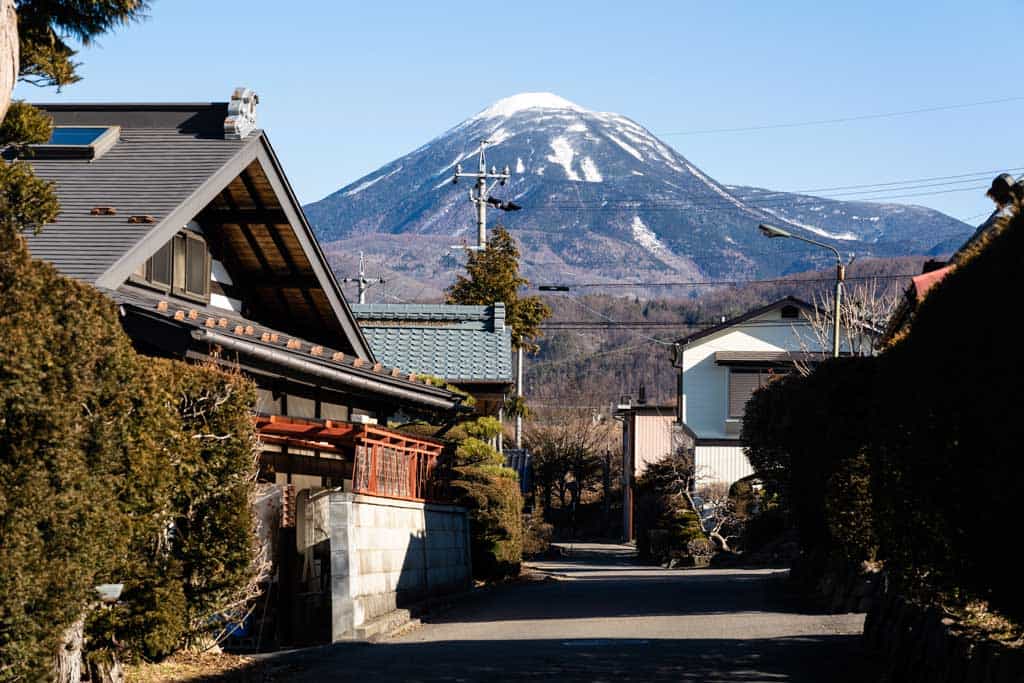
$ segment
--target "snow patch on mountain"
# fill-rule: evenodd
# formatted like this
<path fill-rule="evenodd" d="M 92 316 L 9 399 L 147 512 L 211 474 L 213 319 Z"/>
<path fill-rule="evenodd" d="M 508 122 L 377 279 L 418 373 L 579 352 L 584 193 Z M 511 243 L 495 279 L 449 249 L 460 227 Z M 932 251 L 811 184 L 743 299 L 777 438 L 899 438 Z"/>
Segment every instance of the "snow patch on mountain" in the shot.
<path fill-rule="evenodd" d="M 584 157 L 580 163 L 581 168 L 583 172 L 584 178 L 587 182 L 602 182 L 603 178 L 595 162 L 589 157 Z"/>
<path fill-rule="evenodd" d="M 525 166 L 521 157 L 517 157 L 517 162 L 515 168 L 515 173 L 520 174 L 525 173 Z"/>
<path fill-rule="evenodd" d="M 588 111 L 572 102 L 552 93 L 542 92 L 530 92 L 515 95 L 499 100 L 473 117 L 469 121 L 501 117 L 510 117 L 524 110 L 549 109 L 569 110 L 579 112 Z"/>
<path fill-rule="evenodd" d="M 399 166 L 388 173 L 382 174 L 364 182 L 353 188 L 343 193 L 342 196 L 352 196 L 372 186 L 378 182 L 394 175 L 402 170 L 402 166 Z"/>
<path fill-rule="evenodd" d="M 642 220 L 639 216 L 634 216 L 632 221 L 631 228 L 633 239 L 639 244 L 653 254 L 660 256 L 670 252 L 668 248 L 659 240 L 657 236 Z"/>
<path fill-rule="evenodd" d="M 787 217 L 776 211 L 766 208 L 761 208 L 761 211 L 772 215 L 790 224 L 801 228 L 820 236 L 835 240 L 850 241 L 855 241 L 859 239 L 857 235 L 851 232 L 835 233 L 827 231 L 817 226 L 801 222 Z"/>
<path fill-rule="evenodd" d="M 575 155 L 575 151 L 566 137 L 562 136 L 558 136 L 551 140 L 550 146 L 554 153 L 546 157 L 548 161 L 560 165 L 564 170 L 568 179 L 575 181 L 580 180 L 579 175 L 572 169 L 572 163 Z"/>
<path fill-rule="evenodd" d="M 605 134 L 610 140 L 639 161 L 644 161 L 643 157 L 641 153 L 633 147 L 611 134 L 606 132 Z"/>

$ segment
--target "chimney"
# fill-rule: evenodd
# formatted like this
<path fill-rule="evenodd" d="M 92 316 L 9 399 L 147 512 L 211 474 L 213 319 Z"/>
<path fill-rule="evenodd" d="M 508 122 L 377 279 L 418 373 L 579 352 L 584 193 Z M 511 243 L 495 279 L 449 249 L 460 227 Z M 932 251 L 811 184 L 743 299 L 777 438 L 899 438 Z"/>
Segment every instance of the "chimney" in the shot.
<path fill-rule="evenodd" d="M 639 386 L 637 402 L 640 405 L 646 404 L 646 390 L 645 385 L 642 384 Z"/>
<path fill-rule="evenodd" d="M 240 140 L 246 138 L 256 127 L 256 106 L 259 102 L 257 94 L 249 88 L 241 87 L 235 87 L 228 105 L 227 114 L 224 123 L 224 138 L 228 140 Z"/>

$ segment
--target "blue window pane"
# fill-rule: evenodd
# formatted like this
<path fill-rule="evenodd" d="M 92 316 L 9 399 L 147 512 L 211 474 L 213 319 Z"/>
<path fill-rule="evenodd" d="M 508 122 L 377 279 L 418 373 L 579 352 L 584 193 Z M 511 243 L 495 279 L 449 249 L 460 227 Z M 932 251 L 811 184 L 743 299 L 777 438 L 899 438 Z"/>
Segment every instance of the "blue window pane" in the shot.
<path fill-rule="evenodd" d="M 54 145 L 90 145 L 108 129 L 104 127 L 57 127 L 52 129 L 51 135 L 47 144 Z"/>

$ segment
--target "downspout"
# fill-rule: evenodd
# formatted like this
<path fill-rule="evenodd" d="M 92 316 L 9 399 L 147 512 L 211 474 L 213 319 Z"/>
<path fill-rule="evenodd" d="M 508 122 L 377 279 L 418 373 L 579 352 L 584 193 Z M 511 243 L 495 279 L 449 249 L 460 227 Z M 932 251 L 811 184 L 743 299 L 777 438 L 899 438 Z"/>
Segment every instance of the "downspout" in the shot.
<path fill-rule="evenodd" d="M 210 330 L 193 330 L 191 336 L 196 340 L 218 345 L 243 355 L 274 363 L 304 373 L 336 383 L 392 397 L 401 400 L 446 410 L 456 410 L 462 401 L 461 397 L 450 399 L 427 395 L 408 389 L 391 385 L 372 379 L 344 373 L 326 366 L 250 342 L 236 339 Z"/>

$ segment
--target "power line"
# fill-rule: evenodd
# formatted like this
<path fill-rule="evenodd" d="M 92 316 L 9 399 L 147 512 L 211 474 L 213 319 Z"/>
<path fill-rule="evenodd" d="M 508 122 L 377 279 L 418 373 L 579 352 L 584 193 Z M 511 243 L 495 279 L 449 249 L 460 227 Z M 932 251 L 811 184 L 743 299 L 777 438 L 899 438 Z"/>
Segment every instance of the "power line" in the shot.
<path fill-rule="evenodd" d="M 1016 172 L 1024 170 L 1024 166 L 1015 168 L 999 169 L 953 175 L 928 177 L 875 183 L 826 187 L 814 188 L 799 190 L 793 190 L 792 193 L 803 194 L 809 193 L 885 186 L 912 184 L 929 181 L 948 180 L 977 176 L 981 177 L 1008 172 Z"/>
<path fill-rule="evenodd" d="M 633 209 L 643 209 L 647 211 L 675 211 L 694 208 L 716 209 L 734 208 L 782 208 L 792 205 L 779 197 L 780 193 L 771 193 L 775 196 L 762 199 L 737 196 L 733 198 L 745 206 L 737 206 L 724 197 L 712 198 L 713 202 L 684 200 L 653 202 L 646 202 L 642 200 L 604 200 L 588 202 L 562 203 L 554 203 L 530 207 L 536 210 L 577 210 L 600 211 L 621 211 Z M 896 199 L 938 195 L 969 191 L 987 190 L 989 186 L 985 184 L 961 188 L 956 188 L 924 192 L 870 196 L 850 197 L 840 200 L 883 203 Z M 842 195 L 834 197 L 817 197 L 823 200 L 833 200 Z M 814 202 L 803 202 L 809 204 Z"/>
<path fill-rule="evenodd" d="M 606 321 L 612 323 L 616 323 L 616 321 L 608 316 L 588 306 L 577 298 L 570 295 L 563 298 L 577 304 L 589 312 L 602 318 Z M 669 342 L 638 333 L 634 333 L 635 335 L 645 339 L 650 343 L 655 343 L 666 346 L 670 346 L 673 345 Z"/>
<path fill-rule="evenodd" d="M 908 110 L 841 117 L 829 119 L 807 120 L 803 121 L 728 128 L 701 129 L 686 131 L 664 132 L 657 134 L 661 136 L 683 136 L 746 132 L 836 124 L 860 121 L 898 117 L 999 104 L 1024 100 L 1024 95 L 1003 98 L 921 108 Z"/>
<path fill-rule="evenodd" d="M 615 321 L 571 320 L 567 321 L 549 320 L 542 323 L 541 329 L 553 331 L 568 330 L 601 330 L 623 328 L 641 329 L 648 328 L 687 328 L 712 327 L 722 324 L 724 320 L 719 320 L 694 322 L 678 321 L 625 320 Z M 792 322 L 762 321 L 748 321 L 745 325 L 755 327 L 792 327 Z"/>
<path fill-rule="evenodd" d="M 573 288 L 629 287 L 634 288 L 659 287 L 731 286 L 740 286 L 754 284 L 792 284 L 834 282 L 835 277 L 821 278 L 787 278 L 732 280 L 685 281 L 671 282 L 642 282 L 574 283 L 566 286 Z M 846 281 L 902 279 L 916 277 L 919 273 L 905 274 L 858 276 L 845 277 Z M 538 285 L 538 287 L 564 286 L 556 284 L 550 284 Z"/>

